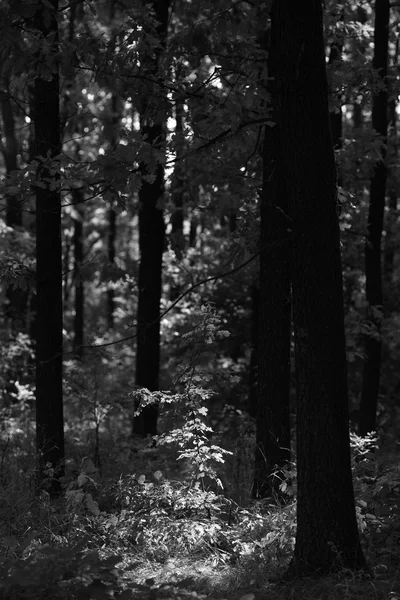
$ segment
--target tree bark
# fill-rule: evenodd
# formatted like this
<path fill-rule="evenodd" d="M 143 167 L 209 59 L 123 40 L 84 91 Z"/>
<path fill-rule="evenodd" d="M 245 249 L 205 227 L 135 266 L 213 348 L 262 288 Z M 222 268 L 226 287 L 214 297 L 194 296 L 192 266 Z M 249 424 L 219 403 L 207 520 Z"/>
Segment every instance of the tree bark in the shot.
<path fill-rule="evenodd" d="M 275 97 L 281 159 L 280 176 L 286 180 L 289 212 L 293 234 L 293 251 L 291 260 L 293 319 L 295 348 L 297 413 L 297 530 L 294 554 L 286 578 L 325 573 L 341 568 L 356 569 L 365 568 L 365 562 L 360 545 L 356 518 L 351 469 L 348 424 L 348 400 L 339 227 L 336 209 L 337 191 L 335 162 L 329 123 L 328 95 L 323 34 L 322 5 L 320 0 L 310 0 L 306 3 L 294 3 L 289 0 L 275 0 L 273 4 L 271 44 L 276 57 Z"/>
<path fill-rule="evenodd" d="M 136 377 L 136 385 L 153 391 L 159 388 L 160 349 L 160 306 L 162 286 L 162 257 L 164 248 L 165 228 L 161 203 L 164 193 L 164 169 L 161 163 L 157 161 L 153 181 L 145 180 L 150 170 L 148 164 L 141 163 L 141 171 L 144 176 L 139 194 L 139 242 L 140 258 L 138 282 Z M 161 97 L 157 107 L 151 106 L 146 97 L 141 116 L 143 138 L 154 148 L 163 150 L 165 142 L 165 124 Z M 149 59 L 149 73 L 157 75 L 160 53 L 167 35 L 169 2 L 165 0 L 153 0 L 156 23 L 153 34 L 158 36 L 160 44 L 153 59 Z M 133 418 L 133 432 L 143 436 L 156 434 L 158 411 L 156 405 L 144 407 L 139 416 Z"/>
<path fill-rule="evenodd" d="M 74 220 L 74 231 L 73 235 L 74 255 L 74 281 L 75 295 L 74 299 L 73 352 L 75 358 L 81 361 L 83 358 L 84 329 L 84 284 L 81 276 L 80 269 L 84 259 L 83 231 L 84 213 L 82 205 L 80 204 L 83 200 L 82 192 L 79 190 L 73 190 L 73 198 L 77 214 Z"/>
<path fill-rule="evenodd" d="M 366 336 L 364 365 L 360 409 L 359 435 L 363 436 L 376 429 L 376 414 L 380 385 L 381 357 L 382 348 L 381 333 L 381 325 L 383 305 L 383 298 L 381 252 L 381 242 L 383 226 L 387 174 L 386 157 L 388 96 L 387 86 L 389 18 L 390 13 L 389 0 L 376 0 L 375 7 L 375 23 L 373 68 L 378 73 L 383 86 L 375 86 L 372 107 L 372 127 L 382 138 L 380 151 L 381 157 L 375 167 L 370 186 L 370 198 L 365 253 L 366 297 L 367 307 L 367 318 L 373 331 L 372 335 Z"/>
<path fill-rule="evenodd" d="M 251 287 L 251 349 L 249 373 L 249 402 L 248 409 L 250 416 L 256 419 L 257 415 L 258 397 L 258 360 L 259 338 L 259 325 L 260 299 L 259 286 L 254 283 Z"/>
<path fill-rule="evenodd" d="M 274 99 L 273 104 L 272 120 L 276 123 L 273 128 L 266 128 L 263 151 L 263 183 L 260 207 L 261 220 L 260 225 L 260 255 L 258 365 L 258 394 L 256 428 L 255 473 L 253 491 L 253 497 L 266 497 L 278 493 L 280 484 L 279 471 L 274 475 L 274 470 L 281 467 L 290 460 L 290 360 L 291 304 L 290 277 L 291 222 L 288 213 L 288 195 L 290 191 L 284 171 L 285 167 L 281 137 L 282 133 L 276 104 L 278 91 L 275 87 L 279 66 L 275 49 L 271 46 L 268 63 L 270 85 L 269 89 Z"/>
<path fill-rule="evenodd" d="M 49 77 L 36 76 L 34 91 L 35 145 L 35 158 L 38 162 L 36 177 L 39 185 L 36 185 L 36 213 L 37 295 L 36 375 L 36 440 L 39 480 L 42 485 L 46 482 L 51 495 L 56 495 L 61 491 L 57 479 L 49 479 L 48 464 L 59 475 L 63 474 L 64 448 L 62 381 L 62 258 L 61 235 L 61 202 L 58 175 L 52 174 L 52 169 L 57 168 L 58 160 L 54 165 L 54 158 L 61 153 L 59 98 L 59 83 L 58 64 Z M 51 7 L 41 4 L 37 6 L 34 21 L 40 39 L 50 45 L 55 55 L 58 51 L 58 26 L 57 22 L 58 0 L 50 0 Z M 40 56 L 38 62 L 44 59 Z"/>

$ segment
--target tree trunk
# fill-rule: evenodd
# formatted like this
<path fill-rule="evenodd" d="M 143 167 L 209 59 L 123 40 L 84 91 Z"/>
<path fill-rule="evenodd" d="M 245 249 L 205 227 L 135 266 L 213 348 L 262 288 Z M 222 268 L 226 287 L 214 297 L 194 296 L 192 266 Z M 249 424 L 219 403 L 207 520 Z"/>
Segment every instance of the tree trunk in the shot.
<path fill-rule="evenodd" d="M 136 385 L 153 391 L 159 388 L 160 349 L 160 306 L 162 286 L 162 260 L 165 232 L 162 206 L 160 206 L 164 193 L 164 168 L 158 160 L 155 168 L 154 181 L 150 182 L 144 178 L 139 194 L 139 242 L 140 258 L 138 282 L 137 335 L 136 372 Z M 156 108 L 148 104 L 148 97 L 145 101 L 141 116 L 143 138 L 154 147 L 164 150 L 165 141 L 165 125 L 161 97 Z M 165 0 L 154 0 L 153 5 L 157 24 L 152 35 L 157 34 L 161 44 L 149 66 L 149 72 L 156 76 L 158 71 L 160 51 L 167 35 L 169 2 Z M 153 405 L 143 409 L 139 416 L 135 416 L 133 422 L 133 432 L 143 436 L 157 434 L 157 426 L 158 408 Z M 141 171 L 143 176 L 149 175 L 149 165 L 141 163 Z"/>
<path fill-rule="evenodd" d="M 107 242 L 108 262 L 110 266 L 115 264 L 116 223 L 116 211 L 111 207 L 108 212 L 108 235 Z M 112 330 L 114 326 L 114 311 L 115 309 L 114 290 L 111 286 L 107 291 L 107 304 L 106 313 L 107 329 Z"/>
<path fill-rule="evenodd" d="M 335 569 L 357 569 L 366 567 L 358 535 L 351 471 L 348 422 L 348 401 L 339 227 L 336 210 L 337 191 L 335 162 L 329 123 L 328 96 L 323 33 L 322 6 L 320 0 L 310 0 L 306 3 L 294 3 L 289 0 L 274 0 L 272 11 L 271 51 L 276 56 L 275 99 L 279 138 L 275 139 L 280 148 L 282 165 L 278 172 L 281 178 L 285 178 L 293 239 L 292 268 L 292 294 L 296 373 L 297 419 L 297 529 L 294 555 L 287 573 L 287 578 L 329 572 Z"/>
<path fill-rule="evenodd" d="M 387 84 L 389 17 L 390 12 L 389 0 L 376 0 L 375 7 L 375 23 L 373 68 L 377 71 L 384 86 L 376 86 L 373 94 L 372 113 L 372 127 L 382 138 L 381 151 L 381 158 L 375 167 L 370 186 L 370 199 L 366 242 L 365 247 L 366 298 L 367 306 L 367 318 L 374 334 L 366 336 L 364 365 L 360 409 L 359 435 L 363 436 L 376 429 L 376 413 L 380 384 L 381 358 L 382 345 L 381 336 L 381 326 L 383 302 L 381 251 L 381 242 L 383 226 L 387 172 L 386 162 L 387 118 L 388 101 Z"/>
<path fill-rule="evenodd" d="M 116 249 L 117 221 L 117 214 L 112 204 L 108 212 L 108 237 L 107 242 L 108 258 L 108 262 L 111 267 L 115 264 Z M 113 93 L 111 99 L 111 130 L 110 144 L 111 148 L 115 149 L 118 138 L 116 128 L 120 120 L 120 114 L 118 104 L 118 97 L 116 93 Z M 113 287 L 109 287 L 107 290 L 107 296 L 106 313 L 107 329 L 111 331 L 114 327 L 115 293 Z M 114 17 L 114 2 L 111 3 L 111 21 Z M 115 45 L 115 39 L 113 43 Z"/>
<path fill-rule="evenodd" d="M 388 192 L 388 208 L 386 220 L 386 231 L 384 251 L 383 272 L 384 292 L 385 294 L 384 303 L 388 312 L 395 307 L 393 301 L 393 277 L 395 260 L 396 244 L 395 236 L 397 228 L 398 210 L 397 208 L 398 200 L 396 170 L 399 152 L 397 137 L 398 133 L 397 131 L 398 121 L 397 115 L 398 97 L 396 89 L 392 89 L 389 103 L 389 117 L 390 143 L 387 144 L 392 150 L 389 163 L 390 175 L 390 186 Z M 399 41 L 397 38 L 395 48 L 395 53 L 393 59 L 393 70 L 398 69 Z"/>
<path fill-rule="evenodd" d="M 57 479 L 49 479 L 48 464 L 53 469 L 58 469 L 57 474 L 63 474 L 64 448 L 62 378 L 62 257 L 61 234 L 61 203 L 58 176 L 52 175 L 52 169 L 58 169 L 58 161 L 54 162 L 54 158 L 61 153 L 59 101 L 59 80 L 58 67 L 55 67 L 50 79 L 36 76 L 34 92 L 35 100 L 34 112 L 35 124 L 35 156 L 38 163 L 36 178 L 40 185 L 36 186 L 37 319 L 36 354 L 36 434 L 39 480 L 42 484 L 47 484 L 51 495 L 56 495 L 61 491 Z M 46 5 L 42 4 L 38 5 L 35 15 L 35 26 L 39 33 L 40 39 L 51 45 L 52 52 L 58 54 L 58 27 L 57 22 L 58 0 L 51 0 Z"/>
<path fill-rule="evenodd" d="M 330 111 L 330 125 L 333 148 L 336 150 L 342 148 L 342 94 L 337 94 L 337 104 Z M 338 68 L 340 67 L 342 51 L 342 44 L 337 41 L 330 43 L 329 65 L 333 68 Z M 330 90 L 331 93 L 335 93 L 335 90 Z"/>
<path fill-rule="evenodd" d="M 178 260 L 182 260 L 184 250 L 186 243 L 183 232 L 184 220 L 184 172 L 181 162 L 176 162 L 173 177 L 171 183 L 171 191 L 173 210 L 170 221 L 171 227 L 170 239 L 172 248 Z M 175 139 L 175 143 L 174 148 L 177 156 L 182 155 L 184 150 L 183 116 L 184 114 L 182 100 L 176 101 L 176 112 L 175 116 L 176 120 Z M 181 286 L 179 282 L 175 282 L 171 285 L 170 294 L 170 300 L 173 301 L 177 299 L 181 292 Z"/>
<path fill-rule="evenodd" d="M 18 151 L 18 144 L 15 132 L 15 120 L 10 95 L 9 82 L 5 77 L 3 81 L 4 89 L 0 89 L 0 102 L 2 122 L 2 128 L 4 139 L 2 146 L 2 150 L 6 171 L 6 176 L 10 177 L 12 172 L 18 170 L 18 163 L 17 159 Z M 7 287 L 6 293 L 7 301 L 5 309 L 5 316 L 10 325 L 12 330 L 16 332 L 29 330 L 28 300 L 29 296 L 28 291 L 20 288 L 15 288 L 11 285 Z M 17 195 L 6 194 L 6 210 L 5 221 L 7 226 L 14 228 L 22 227 L 22 209 L 21 202 Z"/>
<path fill-rule="evenodd" d="M 2 150 L 7 176 L 18 169 L 17 159 L 18 149 L 18 144 L 15 132 L 15 121 L 10 97 L 9 82 L 4 80 L 4 89 L 0 91 L 0 101 L 4 141 L 2 145 Z M 22 226 L 22 214 L 21 205 L 17 195 L 7 195 L 6 200 L 6 224 L 11 227 Z"/>
<path fill-rule="evenodd" d="M 84 259 L 83 233 L 84 213 L 81 203 L 83 199 L 81 190 L 73 190 L 73 199 L 77 215 L 74 219 L 74 231 L 73 235 L 74 253 L 74 284 L 75 292 L 74 305 L 73 344 L 73 351 L 74 357 L 78 360 L 82 360 L 83 356 L 84 330 L 84 284 L 81 276 L 80 269 Z"/>
<path fill-rule="evenodd" d="M 260 301 L 260 296 L 258 284 L 253 284 L 251 287 L 251 305 L 252 309 L 251 336 L 251 349 L 249 373 L 249 413 L 251 417 L 255 418 L 257 417 L 258 395 L 258 359 L 259 337 L 259 323 Z"/>
<path fill-rule="evenodd" d="M 263 151 L 263 182 L 260 211 L 261 215 L 260 232 L 260 279 L 258 353 L 258 394 L 256 428 L 255 475 L 253 490 L 253 497 L 267 497 L 279 492 L 279 472 L 274 475 L 274 469 L 282 467 L 290 460 L 290 354 L 291 308 L 290 274 L 291 222 L 288 216 L 288 195 L 290 191 L 284 171 L 285 167 L 281 144 L 281 129 L 276 112 L 276 97 L 279 92 L 275 88 L 278 66 L 276 50 L 271 47 L 268 61 L 269 75 L 271 83 L 269 90 L 274 98 L 272 118 L 276 126 L 266 128 Z"/>

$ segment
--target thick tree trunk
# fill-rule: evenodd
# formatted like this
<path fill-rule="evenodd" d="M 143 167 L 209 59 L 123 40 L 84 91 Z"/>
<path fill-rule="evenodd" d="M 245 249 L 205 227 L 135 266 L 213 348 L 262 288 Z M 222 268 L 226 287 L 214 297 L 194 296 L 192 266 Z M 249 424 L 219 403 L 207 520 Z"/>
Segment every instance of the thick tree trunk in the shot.
<path fill-rule="evenodd" d="M 282 166 L 279 170 L 280 176 L 285 178 L 293 238 L 292 269 L 292 294 L 296 373 L 297 419 L 297 531 L 294 555 L 286 577 L 302 576 L 313 573 L 323 573 L 342 568 L 357 569 L 366 567 L 358 536 L 351 472 L 348 423 L 348 402 L 341 261 L 338 220 L 336 210 L 336 173 L 333 148 L 330 133 L 321 0 L 310 0 L 306 3 L 294 3 L 289 0 L 274 0 L 272 12 L 272 51 L 276 57 L 275 97 Z"/>
<path fill-rule="evenodd" d="M 57 474 L 63 474 L 64 446 L 62 382 L 62 258 L 61 235 L 61 206 L 60 193 L 56 176 L 52 175 L 51 170 L 58 167 L 51 160 L 61 152 L 59 101 L 59 76 L 56 70 L 52 73 L 51 79 L 36 77 L 34 90 L 35 104 L 34 108 L 35 126 L 35 156 L 38 161 L 37 179 L 43 187 L 36 186 L 37 318 L 36 353 L 36 436 L 39 472 L 39 479 L 42 484 L 49 478 L 47 465 L 54 469 L 58 469 Z M 50 0 L 51 8 L 43 4 L 35 10 L 35 25 L 42 39 L 52 44 L 52 51 L 58 53 L 58 27 L 57 22 L 58 0 Z M 52 495 L 57 495 L 60 490 L 57 480 L 51 479 L 49 490 Z"/>
<path fill-rule="evenodd" d="M 139 194 L 139 240 L 140 258 L 138 284 L 136 379 L 136 385 L 153 391 L 159 388 L 160 352 L 160 306 L 162 286 L 162 258 L 164 247 L 165 228 L 161 203 L 164 193 L 164 169 L 161 163 L 157 162 L 154 175 L 154 181 L 150 182 L 144 178 Z M 146 142 L 162 150 L 165 142 L 165 126 L 162 107 L 151 107 L 146 100 L 141 116 L 142 134 Z M 139 416 L 135 416 L 133 422 L 133 432 L 143 436 L 156 434 L 158 411 L 156 406 L 148 406 L 142 410 Z M 167 35 L 169 2 L 165 0 L 153 0 L 153 6 L 157 23 L 155 30 L 162 46 Z M 161 47 L 149 66 L 149 71 L 157 74 Z M 142 162 L 141 171 L 144 176 L 148 175 L 150 167 Z"/>
<path fill-rule="evenodd" d="M 275 88 L 278 65 L 275 49 L 271 47 L 268 64 L 271 85 L 270 90 L 274 98 L 272 119 L 276 122 L 274 128 L 266 128 L 263 152 L 263 185 L 261 197 L 260 250 L 260 279 L 258 353 L 258 394 L 256 428 L 255 474 L 253 490 L 253 497 L 266 497 L 279 492 L 280 477 L 273 475 L 274 470 L 281 467 L 290 460 L 290 358 L 291 302 L 290 279 L 291 222 L 288 213 L 288 195 L 290 191 L 284 171 L 285 166 L 281 146 L 281 129 L 276 112 L 276 96 L 280 93 Z"/>
<path fill-rule="evenodd" d="M 381 251 L 381 242 L 383 226 L 387 173 L 386 160 L 387 122 L 388 96 L 387 91 L 388 43 L 390 9 L 388 0 L 376 0 L 375 7 L 375 24 L 373 68 L 378 72 L 384 86 L 377 86 L 373 93 L 372 116 L 372 128 L 383 137 L 380 150 L 381 154 L 381 159 L 375 167 L 370 186 L 370 198 L 367 233 L 365 249 L 366 298 L 367 306 L 367 318 L 374 332 L 366 337 L 364 366 L 360 408 L 359 435 L 363 436 L 376 429 L 376 411 L 379 396 L 382 346 L 381 337 L 381 326 L 383 302 Z"/>

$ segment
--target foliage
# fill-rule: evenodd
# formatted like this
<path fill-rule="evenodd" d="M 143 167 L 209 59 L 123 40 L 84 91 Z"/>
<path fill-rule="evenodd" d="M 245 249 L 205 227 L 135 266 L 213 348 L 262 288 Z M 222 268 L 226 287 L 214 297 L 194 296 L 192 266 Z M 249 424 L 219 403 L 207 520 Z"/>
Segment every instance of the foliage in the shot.
<path fill-rule="evenodd" d="M 254 421 L 248 416 L 249 368 L 254 341 L 251 337 L 252 289 L 257 277 L 257 260 L 225 278 L 206 280 L 236 267 L 258 252 L 262 139 L 271 127 L 266 48 L 270 2 L 173 2 L 170 14 L 168 36 L 156 76 L 149 65 L 160 48 L 153 11 L 139 2 L 66 2 L 59 12 L 60 48 L 56 58 L 49 50 L 49 41 L 39 38 L 32 22 L 34 2 L 0 2 L 0 96 L 12 104 L 12 122 L 1 115 L 0 199 L 5 217 L 12 199 L 22 208 L 22 226 L 0 225 L 0 304 L 7 311 L 13 291 L 35 298 L 35 173 L 32 89 L 37 74 L 49 76 L 59 62 L 62 83 L 60 97 L 63 151 L 54 161 L 41 157 L 59 178 L 63 202 L 64 401 L 68 458 L 60 503 L 36 491 L 34 457 L 34 348 L 30 333 L 32 308 L 24 312 L 24 331 L 15 331 L 5 317 L 1 326 L 0 373 L 0 550 L 2 573 L 0 596 L 6 598 L 115 598 L 196 597 L 197 592 L 174 571 L 170 582 L 165 581 L 168 559 L 211 564 L 213 581 L 230 569 L 231 586 L 220 587 L 221 597 L 235 597 L 240 585 L 254 586 L 284 568 L 294 546 L 296 485 L 295 461 L 284 469 L 281 486 L 289 504 L 276 507 L 250 502 L 254 446 Z M 327 0 L 325 15 L 327 56 L 334 41 L 342 45 L 342 60 L 328 66 L 331 109 L 342 113 L 342 144 L 336 151 L 340 189 L 339 197 L 351 411 L 358 406 L 366 336 L 378 335 L 365 316 L 365 283 L 363 256 L 370 177 L 380 157 L 381 141 L 370 125 L 371 91 L 380 80 L 372 68 L 373 10 L 369 2 Z M 387 204 L 384 247 L 385 308 L 381 313 L 384 364 L 379 415 L 380 452 L 372 438 L 351 437 L 353 477 L 362 542 L 372 564 L 388 567 L 398 559 L 400 478 L 396 461 L 386 453 L 396 442 L 400 423 L 398 362 L 400 357 L 399 262 L 396 255 L 391 272 L 387 268 L 390 247 L 399 248 L 398 212 Z M 151 181 L 158 162 L 165 165 L 166 191 L 161 201 L 166 227 L 161 308 L 161 392 L 134 389 L 135 317 L 137 307 L 139 190 L 143 184 L 139 163 L 145 163 Z M 135 398 L 144 406 L 156 401 L 160 409 L 160 432 L 154 449 L 131 437 L 130 426 Z M 398 118 L 393 117 L 388 142 L 388 197 L 399 196 Z M 139 127 L 144 103 L 167 125 L 165 147 L 152 147 Z M 83 284 L 85 299 L 85 345 L 82 362 L 71 353 L 75 332 L 75 295 L 78 282 Z M 393 5 L 390 38 L 392 61 L 388 86 L 395 113 L 400 81 L 397 64 L 399 12 Z M 115 261 L 109 261 L 109 209 L 116 210 Z M 83 261 L 77 266 L 74 257 L 76 221 L 83 223 Z M 351 592 L 330 579 L 319 596 L 350 597 Z M 17 169 L 10 173 L 6 164 L 10 125 L 14 132 Z M 114 291 L 114 328 L 109 330 L 106 317 L 107 291 Z M 180 193 L 182 202 L 182 232 L 172 231 Z M 176 298 L 200 281 L 205 281 L 176 303 Z M 182 132 L 176 116 L 182 111 Z M 293 597 L 286 587 L 282 598 Z M 177 447 L 177 463 L 170 446 Z M 307 587 L 303 597 L 314 596 Z M 190 562 L 189 575 L 197 572 Z M 140 579 L 137 572 L 151 571 Z"/>
<path fill-rule="evenodd" d="M 208 478 L 214 481 L 222 488 L 222 483 L 215 469 L 215 463 L 224 463 L 224 455 L 231 453 L 216 445 L 209 442 L 209 435 L 212 431 L 211 427 L 204 422 L 208 412 L 205 402 L 213 395 L 213 391 L 199 387 L 202 383 L 210 381 L 210 376 L 200 370 L 201 361 L 205 353 L 210 353 L 210 346 L 214 345 L 217 339 L 222 339 L 230 335 L 228 331 L 220 328 L 221 320 L 211 306 L 202 306 L 192 330 L 182 336 L 180 349 L 184 352 L 185 359 L 177 373 L 176 382 L 176 387 L 181 388 L 182 392 L 175 393 L 167 392 L 151 392 L 144 388 L 136 391 L 134 395 L 140 402 L 136 415 L 146 406 L 155 402 L 165 409 L 164 418 L 175 423 L 180 420 L 182 425 L 155 437 L 156 443 L 160 445 L 174 444 L 178 445 L 178 460 L 187 460 L 190 464 L 193 471 L 192 477 L 194 481 L 201 481 L 203 491 L 205 488 L 204 479 Z"/>

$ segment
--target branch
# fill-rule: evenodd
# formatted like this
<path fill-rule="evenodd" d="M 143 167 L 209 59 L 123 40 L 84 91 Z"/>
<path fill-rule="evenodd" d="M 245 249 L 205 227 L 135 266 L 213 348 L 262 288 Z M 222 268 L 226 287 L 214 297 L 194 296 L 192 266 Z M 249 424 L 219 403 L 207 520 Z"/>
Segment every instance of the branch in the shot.
<path fill-rule="evenodd" d="M 249 126 L 259 124 L 263 124 L 272 123 L 269 117 L 264 117 L 255 119 L 241 123 L 234 131 L 232 126 L 220 133 L 215 136 L 202 145 L 190 151 L 183 155 L 170 160 L 165 163 L 166 166 L 177 162 L 183 160 L 200 152 L 210 147 L 231 134 L 233 135 L 237 132 Z"/>
<path fill-rule="evenodd" d="M 240 265 L 224 273 L 217 275 L 208 277 L 192 285 L 184 292 L 155 320 L 146 326 L 150 327 L 163 319 L 184 297 L 202 285 L 231 275 L 239 271 L 249 264 L 259 256 L 259 251 Z M 137 333 L 109 342 L 99 344 L 83 345 L 82 348 L 91 348 L 106 347 L 132 340 L 137 337 Z M 73 354 L 73 352 L 69 352 L 68 354 Z"/>

